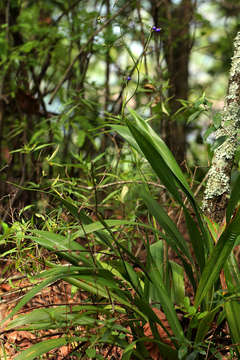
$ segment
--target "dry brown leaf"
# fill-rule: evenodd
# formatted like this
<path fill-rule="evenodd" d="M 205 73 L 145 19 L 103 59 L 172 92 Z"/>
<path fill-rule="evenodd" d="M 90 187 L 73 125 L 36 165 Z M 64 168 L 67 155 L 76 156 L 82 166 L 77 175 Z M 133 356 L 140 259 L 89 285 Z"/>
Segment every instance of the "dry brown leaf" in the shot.
<path fill-rule="evenodd" d="M 69 346 L 67 345 L 63 346 L 59 349 L 59 352 L 61 356 L 66 357 L 68 355 L 69 351 Z"/>

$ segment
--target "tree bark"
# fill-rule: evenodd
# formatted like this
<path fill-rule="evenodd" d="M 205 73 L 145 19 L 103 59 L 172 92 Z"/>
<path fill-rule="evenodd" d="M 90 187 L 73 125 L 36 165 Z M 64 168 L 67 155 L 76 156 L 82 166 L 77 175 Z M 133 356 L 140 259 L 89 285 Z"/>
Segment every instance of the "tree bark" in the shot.
<path fill-rule="evenodd" d="M 216 140 L 222 136 L 226 136 L 226 140 L 215 151 L 212 164 L 208 175 L 208 179 L 204 196 L 203 206 L 202 207 L 205 214 L 217 223 L 221 223 L 223 220 L 225 215 L 230 189 L 231 171 L 233 166 L 236 149 L 238 145 L 237 140 L 237 134 L 240 127 L 240 33 L 239 31 L 234 41 L 234 54 L 232 58 L 228 90 L 222 115 L 221 127 L 216 131 L 215 136 Z"/>
<path fill-rule="evenodd" d="M 174 4 L 168 0 L 161 1 L 151 0 L 152 9 L 151 11 L 155 24 L 162 25 L 164 34 L 163 37 L 163 49 L 168 71 L 169 81 L 169 87 L 168 91 L 170 114 L 162 123 L 161 135 L 168 146 L 173 153 L 179 164 L 182 164 L 185 159 L 186 153 L 186 124 L 179 121 L 174 115 L 178 109 L 182 106 L 178 99 L 188 100 L 189 84 L 188 85 L 189 74 L 189 61 L 192 44 L 192 40 L 190 34 L 190 24 L 192 20 L 194 11 L 194 6 L 192 0 L 183 0 L 178 4 Z"/>

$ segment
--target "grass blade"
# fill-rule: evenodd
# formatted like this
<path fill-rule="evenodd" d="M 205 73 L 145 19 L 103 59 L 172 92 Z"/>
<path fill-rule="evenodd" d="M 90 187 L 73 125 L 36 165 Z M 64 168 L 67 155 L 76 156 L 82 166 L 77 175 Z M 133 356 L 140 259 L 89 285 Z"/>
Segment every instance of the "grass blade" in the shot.
<path fill-rule="evenodd" d="M 207 293 L 214 284 L 218 277 L 220 272 L 227 260 L 235 244 L 235 239 L 239 236 L 240 232 L 240 213 L 239 208 L 235 216 L 229 224 L 221 236 L 211 254 L 209 259 L 206 264 L 201 277 L 197 291 L 195 299 L 195 307 L 197 308 L 207 294 Z"/>
<path fill-rule="evenodd" d="M 86 338 L 79 338 L 74 337 L 70 338 L 64 336 L 64 337 L 56 339 L 52 339 L 43 341 L 32 346 L 26 350 L 22 352 L 13 359 L 18 360 L 33 360 L 55 348 L 58 348 L 69 343 L 79 341 L 83 341 L 88 339 Z"/>
<path fill-rule="evenodd" d="M 240 309 L 240 305 L 238 301 L 232 301 L 224 303 L 224 307 L 225 311 L 227 320 L 230 330 L 232 341 L 236 346 L 237 351 L 239 356 L 240 352 L 240 324 L 239 319 Z"/>
<path fill-rule="evenodd" d="M 147 123 L 144 119 L 142 119 L 134 110 L 130 109 L 128 110 L 135 120 L 135 123 L 127 119 L 126 122 L 129 129 L 134 139 L 137 143 L 146 158 L 161 181 L 179 204 L 185 208 L 185 206 L 180 195 L 179 190 L 180 189 L 184 192 L 191 204 L 195 212 L 196 216 L 202 235 L 202 240 L 205 246 L 208 251 L 212 249 L 212 240 L 207 230 L 202 221 L 202 213 L 186 180 L 181 170 L 171 152 L 163 141 Z M 128 141 L 129 137 L 125 139 Z"/>

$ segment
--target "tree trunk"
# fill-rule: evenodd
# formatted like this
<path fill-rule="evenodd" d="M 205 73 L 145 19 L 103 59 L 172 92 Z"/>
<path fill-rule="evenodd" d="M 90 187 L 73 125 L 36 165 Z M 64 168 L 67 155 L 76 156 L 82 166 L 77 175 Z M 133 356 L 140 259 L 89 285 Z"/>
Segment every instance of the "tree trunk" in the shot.
<path fill-rule="evenodd" d="M 163 49 L 168 71 L 169 83 L 168 97 L 170 98 L 169 104 L 170 110 L 170 115 L 167 119 L 163 120 L 162 133 L 162 137 L 174 155 L 180 165 L 185 160 L 186 150 L 186 124 L 179 122 L 177 118 L 174 115 L 181 106 L 179 99 L 187 100 L 189 88 L 188 82 L 189 74 L 188 68 L 189 64 L 189 60 L 192 43 L 190 36 L 190 23 L 193 17 L 194 7 L 191 0 L 182 0 L 179 5 L 173 4 L 169 0 L 165 0 L 163 3 L 155 0 L 151 0 L 152 10 L 152 15 L 155 23 L 163 28 Z"/>
<path fill-rule="evenodd" d="M 205 214 L 211 218 L 214 222 L 221 223 L 223 220 L 225 215 L 230 189 L 231 171 L 233 166 L 236 149 L 238 145 L 237 140 L 237 134 L 240 127 L 240 33 L 239 31 L 234 41 L 234 46 L 235 50 L 231 66 L 228 90 L 222 115 L 221 127 L 216 131 L 215 136 L 218 140 L 221 136 L 226 136 L 226 140 L 215 151 L 213 161 L 210 169 L 202 207 Z"/>

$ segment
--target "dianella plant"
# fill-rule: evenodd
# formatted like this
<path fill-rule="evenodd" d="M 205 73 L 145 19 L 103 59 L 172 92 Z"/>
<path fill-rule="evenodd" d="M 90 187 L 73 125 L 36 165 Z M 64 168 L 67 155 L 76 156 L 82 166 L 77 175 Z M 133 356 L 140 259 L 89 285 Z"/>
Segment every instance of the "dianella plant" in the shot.
<path fill-rule="evenodd" d="M 54 348 L 69 344 L 79 349 L 79 344 L 89 344 L 86 354 L 89 358 L 103 358 L 98 346 L 112 345 L 122 348 L 122 359 L 152 359 L 147 344 L 150 340 L 158 348 L 159 358 L 173 359 L 203 359 L 218 358 L 219 346 L 213 335 L 226 324 L 231 337 L 230 347 L 240 358 L 240 328 L 239 321 L 240 307 L 239 300 L 240 272 L 233 250 L 238 244 L 240 232 L 240 212 L 237 206 L 240 195 L 238 177 L 230 195 L 230 175 L 237 144 L 237 128 L 239 123 L 240 85 L 240 32 L 235 41 L 235 49 L 230 77 L 230 84 L 221 124 L 216 137 L 225 136 L 216 149 L 212 170 L 210 170 L 203 208 L 196 199 L 181 169 L 167 146 L 146 121 L 135 111 L 129 108 L 122 124 L 112 125 L 112 129 L 122 136 L 139 155 L 149 164 L 170 197 L 182 212 L 186 226 L 186 237 L 181 233 L 176 224 L 151 193 L 146 184 L 137 185 L 138 195 L 142 200 L 154 225 L 124 220 L 107 220 L 98 212 L 98 219 L 94 221 L 83 211 L 78 211 L 76 204 L 68 199 L 60 198 L 62 203 L 79 223 L 78 229 L 66 236 L 47 231 L 34 230 L 27 236 L 38 244 L 56 253 L 58 257 L 65 260 L 64 265 L 48 261 L 48 268 L 37 277 L 43 281 L 33 287 L 19 302 L 7 319 L 16 314 L 27 302 L 44 288 L 59 280 L 65 280 L 77 290 L 82 290 L 94 297 L 94 302 L 86 299 L 85 304 L 37 309 L 26 315 L 18 316 L 7 324 L 7 329 L 22 329 L 31 331 L 42 329 L 69 329 L 61 338 L 43 341 L 22 352 L 15 359 L 34 359 Z M 118 228 L 125 226 L 135 228 L 142 226 L 146 233 L 154 234 L 154 241 L 142 240 L 146 251 L 146 260 L 144 264 L 118 236 Z M 92 236 L 102 252 L 97 253 L 89 251 L 89 245 L 80 244 L 77 239 Z M 147 324 L 151 331 L 151 340 L 146 335 L 145 330 Z M 168 257 L 168 248 L 176 255 L 173 259 Z M 192 290 L 186 294 L 185 283 Z M 82 333 L 82 327 L 87 327 L 90 331 Z"/>

